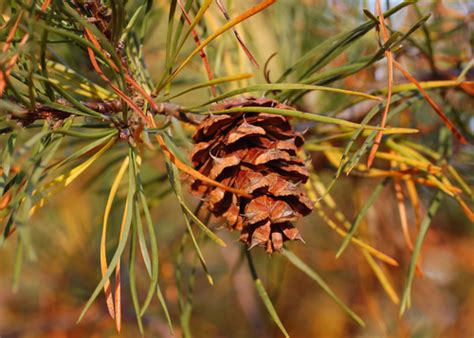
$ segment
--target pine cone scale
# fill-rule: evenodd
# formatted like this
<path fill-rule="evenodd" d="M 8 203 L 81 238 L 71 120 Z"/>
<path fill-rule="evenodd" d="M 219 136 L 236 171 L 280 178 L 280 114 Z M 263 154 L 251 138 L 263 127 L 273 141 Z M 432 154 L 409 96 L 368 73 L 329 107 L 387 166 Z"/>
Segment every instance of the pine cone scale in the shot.
<path fill-rule="evenodd" d="M 310 213 L 313 205 L 298 185 L 307 181 L 309 174 L 302 160 L 297 157 L 297 151 L 304 142 L 302 135 L 294 131 L 287 117 L 261 112 L 234 112 L 239 107 L 276 107 L 282 109 L 293 109 L 268 98 L 240 98 L 226 101 L 213 107 L 212 111 L 224 111 L 234 107 L 233 114 L 212 114 L 202 121 L 193 137 L 196 144 L 190 156 L 192 163 L 199 172 L 228 186 L 247 192 L 252 198 L 239 196 L 217 187 L 209 186 L 198 180 L 191 183 L 192 192 L 203 195 L 208 208 L 215 216 L 224 218 L 229 228 L 241 231 L 241 239 L 251 248 L 258 245 L 265 247 L 268 252 L 280 250 L 286 240 L 302 240 L 299 232 L 291 223 Z"/>

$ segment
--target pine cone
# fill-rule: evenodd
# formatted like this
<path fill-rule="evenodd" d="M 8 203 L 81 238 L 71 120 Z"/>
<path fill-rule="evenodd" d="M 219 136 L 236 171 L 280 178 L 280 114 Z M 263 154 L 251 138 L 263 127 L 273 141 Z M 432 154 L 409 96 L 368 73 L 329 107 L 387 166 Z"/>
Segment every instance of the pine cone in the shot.
<path fill-rule="evenodd" d="M 305 143 L 302 135 L 293 130 L 287 117 L 268 113 L 238 112 L 230 114 L 211 115 L 202 121 L 193 137 L 196 143 L 190 157 L 195 167 L 200 173 L 226 185 L 245 192 L 252 198 L 237 195 L 218 187 L 208 185 L 196 179 L 191 185 L 191 191 L 205 197 L 206 206 L 216 216 L 225 218 L 229 227 L 241 231 L 241 240 L 247 243 L 251 248 L 257 245 L 264 246 L 269 253 L 281 249 L 284 241 L 297 239 L 302 240 L 299 232 L 291 223 L 311 212 L 313 204 L 299 187 L 299 183 L 307 182 L 309 174 L 302 160 L 297 157 L 297 150 Z M 212 107 L 211 111 L 223 110 L 239 107 L 269 107 L 288 109 L 292 108 L 267 98 L 240 98 L 228 100 Z"/>

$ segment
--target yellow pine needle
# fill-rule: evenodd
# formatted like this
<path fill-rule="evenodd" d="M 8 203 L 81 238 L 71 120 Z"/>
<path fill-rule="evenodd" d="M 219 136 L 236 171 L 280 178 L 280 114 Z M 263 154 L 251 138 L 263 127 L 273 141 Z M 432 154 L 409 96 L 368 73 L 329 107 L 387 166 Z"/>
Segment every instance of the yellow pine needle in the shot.
<path fill-rule="evenodd" d="M 408 145 L 395 143 L 392 139 L 388 139 L 386 143 L 391 149 L 393 149 L 404 156 L 408 156 L 416 161 L 419 161 L 426 164 L 429 169 L 434 168 L 438 171 L 438 167 L 440 172 L 434 172 L 431 170 L 427 170 L 431 174 L 437 174 L 439 177 L 432 175 L 427 176 L 428 180 L 432 182 L 436 186 L 453 198 L 453 193 L 457 188 L 453 186 L 445 175 L 442 175 L 441 167 L 437 166 L 433 164 L 425 157 L 416 150 Z"/>
<path fill-rule="evenodd" d="M 431 162 L 417 150 L 409 146 L 410 145 L 396 143 L 396 142 L 391 138 L 386 141 L 386 145 L 390 148 L 394 150 L 398 153 L 406 157 L 409 157 L 417 160 L 422 162 L 431 164 Z"/>
<path fill-rule="evenodd" d="M 207 11 L 208 7 L 209 8 L 213 1 L 211 0 L 204 0 L 202 4 L 195 17 L 193 21 L 190 25 L 185 36 L 188 36 L 189 34 L 192 30 L 199 22 L 203 16 Z"/>
<path fill-rule="evenodd" d="M 390 161 L 394 161 L 398 163 L 404 163 L 410 165 L 415 168 L 421 170 L 429 172 L 438 173 L 442 171 L 441 167 L 434 165 L 430 163 L 427 163 L 400 155 L 383 152 L 377 152 L 374 157 Z M 320 145 L 314 144 L 309 144 L 305 146 L 306 149 L 312 151 L 323 151 L 327 158 L 333 165 L 338 166 L 342 157 L 343 149 L 338 147 L 334 147 L 325 142 Z M 357 168 L 362 171 L 368 171 L 367 166 L 363 165 L 358 165 Z"/>
<path fill-rule="evenodd" d="M 408 228 L 408 219 L 405 204 L 405 198 L 401 184 L 399 179 L 396 179 L 393 181 L 394 185 L 395 193 L 397 201 L 399 212 L 403 235 L 404 235 L 405 241 L 410 251 L 413 251 L 413 245 Z"/>
<path fill-rule="evenodd" d="M 443 81 L 427 81 L 419 82 L 420 86 L 424 89 L 431 89 L 449 87 L 456 87 L 465 84 L 471 84 L 474 82 L 462 82 L 455 80 L 445 80 Z M 419 89 L 416 85 L 412 83 L 402 84 L 393 86 L 392 93 L 396 93 L 409 91 Z M 388 92 L 388 88 L 385 88 L 375 93 L 385 94 Z"/>
<path fill-rule="evenodd" d="M 382 159 L 389 161 L 393 161 L 399 163 L 404 163 L 410 165 L 415 168 L 425 171 L 434 173 L 441 172 L 442 169 L 438 166 L 434 165 L 430 163 L 425 163 L 425 162 L 409 158 L 399 154 L 395 154 L 383 152 L 381 152 L 376 154 L 376 157 Z"/>
<path fill-rule="evenodd" d="M 421 207 L 416 187 L 415 183 L 411 175 L 410 175 L 404 180 L 405 184 L 412 207 L 414 211 L 415 221 L 416 228 L 418 229 L 422 219 L 422 214 Z M 407 166 L 403 164 L 401 164 L 401 169 L 406 171 L 407 167 Z"/>
<path fill-rule="evenodd" d="M 67 186 L 71 183 L 81 174 L 88 168 L 103 154 L 116 142 L 116 138 L 112 138 L 98 151 L 87 160 L 71 170 L 71 171 L 65 174 L 59 176 L 50 182 L 44 185 L 38 189 L 33 192 L 33 194 L 41 192 L 54 186 L 58 184 L 62 184 L 63 188 Z"/>
<path fill-rule="evenodd" d="M 52 191 L 48 192 L 45 197 L 41 198 L 30 210 L 29 213 L 30 217 L 40 208 L 44 205 L 47 198 L 51 196 L 61 188 L 63 188 L 67 186 L 71 183 L 81 174 L 88 168 L 104 153 L 115 143 L 116 139 L 112 138 L 104 146 L 86 161 L 77 166 L 67 173 L 59 176 L 37 189 L 33 191 L 32 195 L 35 195 L 53 187 L 56 188 Z"/>
<path fill-rule="evenodd" d="M 387 294 L 394 304 L 399 304 L 399 298 L 388 278 L 385 274 L 380 266 L 378 266 L 371 255 L 372 254 L 369 250 L 362 248 L 361 250 L 367 262 L 371 268 Z M 317 189 L 320 194 L 324 195 L 323 199 L 326 204 L 330 208 L 334 211 L 336 217 L 348 230 L 351 225 L 347 220 L 343 213 L 337 208 L 337 205 L 331 195 L 326 193 L 326 188 L 319 179 L 318 176 L 313 174 L 312 179 L 316 189 Z"/>
<path fill-rule="evenodd" d="M 190 87 L 182 91 L 177 93 L 170 96 L 166 96 L 162 99 L 170 100 L 174 98 L 178 97 L 195 90 L 198 89 L 208 87 L 214 85 L 242 80 L 254 77 L 256 75 L 253 73 L 243 73 L 241 74 L 240 74 L 228 76 L 216 78 L 210 81 L 204 82 Z"/>
<path fill-rule="evenodd" d="M 474 196 L 472 191 L 470 187 L 469 186 L 460 175 L 453 166 L 448 164 L 448 170 L 450 174 L 451 174 L 461 187 L 462 189 L 468 196 L 471 200 L 474 200 Z"/>
<path fill-rule="evenodd" d="M 430 149 L 410 142 L 406 142 L 402 144 L 395 143 L 392 139 L 387 140 L 387 145 L 393 149 L 408 155 L 418 160 L 431 164 L 429 160 L 422 155 L 419 151 L 421 151 L 436 160 L 440 160 L 440 155 L 434 152 Z M 464 202 L 461 197 L 457 195 L 461 192 L 457 187 L 452 184 L 446 176 L 440 173 L 439 177 L 428 175 L 427 179 L 440 189 L 456 199 L 468 218 L 472 221 L 473 214 L 469 207 Z M 456 171 L 451 165 L 447 165 L 448 171 L 452 176 L 460 185 L 462 190 L 470 196 L 472 195 L 470 188 L 468 186 Z M 411 146 L 414 146 L 418 149 L 415 149 Z"/>
<path fill-rule="evenodd" d="M 318 210 L 318 213 L 323 220 L 330 226 L 330 228 L 337 232 L 341 237 L 345 237 L 347 234 L 347 232 L 338 227 L 336 223 L 330 219 L 326 213 L 322 210 L 322 206 L 318 199 L 317 195 L 308 180 L 306 187 L 308 193 L 308 197 L 313 201 L 315 206 Z M 355 237 L 351 237 L 351 241 L 358 246 L 366 250 L 374 256 L 390 265 L 398 266 L 398 262 L 392 258 L 388 256 Z"/>
<path fill-rule="evenodd" d="M 121 181 L 128 167 L 129 163 L 129 157 L 127 156 L 122 163 L 116 176 L 112 184 L 104 212 L 104 215 L 102 227 L 102 232 L 100 246 L 100 263 L 102 276 L 104 276 L 108 268 L 107 264 L 106 251 L 106 241 L 108 220 L 111 210 L 114 199 Z M 114 307 L 113 296 L 110 286 L 110 280 L 107 280 L 104 285 L 104 291 L 106 298 L 106 302 L 109 313 L 113 319 L 115 315 Z M 123 227 L 122 225 L 120 237 L 122 235 Z"/>
<path fill-rule="evenodd" d="M 84 82 L 84 79 L 79 76 L 74 70 L 70 69 L 59 63 L 49 60 L 47 62 L 47 68 L 54 70 L 54 74 L 66 80 L 73 82 L 73 84 L 78 86 L 84 90 L 79 90 L 85 96 L 90 98 L 94 98 L 109 99 L 115 97 L 114 93 L 95 83 L 91 82 Z M 58 80 L 51 78 L 48 80 L 54 81 L 58 81 Z M 72 87 L 77 90 L 78 88 Z M 65 85 L 62 82 L 61 85 Z"/>
<path fill-rule="evenodd" d="M 122 321 L 121 312 L 121 280 L 120 257 L 117 262 L 115 273 L 115 317 L 116 329 L 120 334 L 121 328 L 121 319 Z M 120 230 L 119 242 L 122 240 L 126 222 L 127 216 L 127 212 L 129 209 L 129 205 L 130 201 L 127 195 L 127 197 L 124 208 Z M 126 167 L 128 166 L 128 162 Z M 105 272 L 102 273 L 105 274 Z"/>
<path fill-rule="evenodd" d="M 364 257 L 376 276 L 386 293 L 392 302 L 397 305 L 401 302 L 391 283 L 387 276 L 379 265 L 375 261 L 371 255 L 365 250 L 361 250 Z"/>

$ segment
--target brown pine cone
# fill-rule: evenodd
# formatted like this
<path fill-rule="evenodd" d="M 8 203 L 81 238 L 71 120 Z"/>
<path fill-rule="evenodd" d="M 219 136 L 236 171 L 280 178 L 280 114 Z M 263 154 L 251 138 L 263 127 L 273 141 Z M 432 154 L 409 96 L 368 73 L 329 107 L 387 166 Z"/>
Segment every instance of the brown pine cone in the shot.
<path fill-rule="evenodd" d="M 200 173 L 226 185 L 245 192 L 252 198 L 237 195 L 218 187 L 208 185 L 199 180 L 194 180 L 191 185 L 192 192 L 204 196 L 208 209 L 216 216 L 225 218 L 229 227 L 241 231 L 241 240 L 247 243 L 251 248 L 257 245 L 265 246 L 268 252 L 281 249 L 284 241 L 289 240 L 302 239 L 299 232 L 291 223 L 311 212 L 313 204 L 298 185 L 307 181 L 309 174 L 304 162 L 297 157 L 297 149 L 303 145 L 304 140 L 301 134 L 293 130 L 287 117 L 267 113 L 237 112 L 230 114 L 210 115 L 200 123 L 193 138 L 196 143 L 191 154 L 191 159 L 195 167 Z M 211 111 L 225 110 L 238 107 L 269 107 L 288 109 L 292 108 L 267 98 L 247 98 L 228 100 L 212 107 Z"/>

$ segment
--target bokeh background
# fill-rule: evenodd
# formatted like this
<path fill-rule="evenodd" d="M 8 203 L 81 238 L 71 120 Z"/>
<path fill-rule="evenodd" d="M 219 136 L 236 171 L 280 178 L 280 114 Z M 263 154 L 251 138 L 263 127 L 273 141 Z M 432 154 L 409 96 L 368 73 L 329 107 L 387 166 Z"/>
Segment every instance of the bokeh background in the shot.
<path fill-rule="evenodd" d="M 290 248 L 321 275 L 331 287 L 368 325 L 364 328 L 359 327 L 312 281 L 277 254 L 269 256 L 258 248 L 254 250 L 257 269 L 284 324 L 292 337 L 474 337 L 474 227 L 455 201 L 446 197 L 427 234 L 412 291 L 413 306 L 400 318 L 398 305 L 391 301 L 358 250 L 351 246 L 339 259 L 334 258 L 342 239 L 315 212 L 297 224 L 306 243 L 291 243 Z M 100 279 L 99 256 L 100 227 L 112 173 L 108 167 L 95 165 L 81 179 L 59 193 L 31 220 L 32 236 L 38 256 L 36 261 L 24 260 L 18 290 L 12 290 L 16 241 L 8 240 L 0 252 L 0 337 L 117 337 L 102 294 L 81 323 L 76 323 L 82 307 Z M 210 220 L 229 247 L 221 249 L 211 243 L 203 244 L 204 253 L 215 282 L 214 286 L 209 285 L 199 266 L 196 271 L 191 325 L 194 337 L 278 337 L 282 335 L 269 318 L 257 294 L 235 233 L 228 233 L 217 220 Z M 305 52 L 327 38 L 357 26 L 366 19 L 361 9 L 374 10 L 374 1 L 308 0 L 282 0 L 237 28 L 261 66 L 273 53 L 278 52 L 269 64 L 270 78 L 276 79 L 283 70 Z M 474 2 L 468 0 L 453 1 L 420 1 L 418 7 L 423 14 L 433 13 L 427 24 L 430 30 L 436 67 L 442 71 L 434 76 L 429 61 L 414 45 L 425 43 L 422 32 L 413 35 L 414 42 L 407 42 L 396 55 L 419 80 L 448 79 L 457 76 L 465 63 L 472 59 Z M 362 239 L 399 261 L 400 267 L 380 265 L 400 297 L 407 273 L 410 254 L 403 237 L 393 184 L 388 184 L 375 204 L 370 208 L 359 229 Z M 156 223 L 160 258 L 160 284 L 170 307 L 177 338 L 181 335 L 178 319 L 178 290 L 176 286 L 176 261 L 185 224 L 175 197 L 169 193 L 169 184 L 158 180 L 147 193 L 160 197 L 152 212 Z M 331 193 L 340 211 L 352 221 L 379 181 L 355 176 L 342 176 Z M 145 42 L 145 59 L 153 77 L 161 72 L 166 32 L 167 1 L 157 1 L 147 27 L 149 33 Z M 216 73 L 254 71 L 259 81 L 264 81 L 262 70 L 254 70 L 241 56 L 232 34 L 228 32 L 217 45 L 211 44 L 206 50 Z M 335 84 L 336 87 L 367 92 L 386 87 L 386 63 L 382 61 L 369 68 Z M 446 107 L 472 113 L 474 109 L 472 94 L 447 89 L 435 93 L 435 98 Z M 144 319 L 146 337 L 170 337 L 159 303 L 155 299 Z M 378 46 L 377 33 L 370 32 L 329 66 L 335 66 L 374 52 Z M 332 111 L 342 104 L 335 96 L 313 92 L 301 101 L 302 108 L 318 113 Z M 474 167 L 472 145 L 456 148 L 452 161 L 472 188 Z M 128 290 L 127 279 L 124 275 L 122 338 L 139 336 Z M 428 131 L 440 125 L 426 103 L 416 108 L 417 116 L 407 115 L 408 119 L 416 119 L 416 127 Z M 403 31 L 419 18 L 419 13 L 411 7 L 389 19 L 392 26 Z M 312 162 L 323 182 L 329 182 L 335 169 L 321 153 L 313 153 Z M 199 58 L 179 80 L 173 90 L 179 91 L 181 85 L 206 79 Z M 182 274 L 186 280 L 197 263 L 191 249 L 183 254 Z M 215 30 L 223 21 L 215 7 L 206 17 L 209 31 Z M 255 1 L 227 1 L 231 16 L 241 12 Z M 433 189 L 422 187 L 418 190 L 422 210 L 424 214 Z M 89 72 L 89 63 L 64 52 L 74 68 Z M 200 101 L 204 91 L 187 96 L 178 103 L 187 105 Z M 415 236 L 414 211 L 407 207 L 411 232 Z M 471 117 L 464 125 L 468 134 L 473 135 L 474 121 Z M 400 2 L 382 0 L 385 9 Z M 158 157 L 152 162 L 161 170 L 163 165 Z M 148 287 L 138 279 L 142 292 Z M 397 83 L 407 82 L 396 74 Z M 107 178 L 97 180 L 99 173 Z M 192 40 L 186 48 L 194 48 Z M 118 215 L 114 224 L 121 222 Z M 204 37 L 208 32 L 201 28 Z"/>

